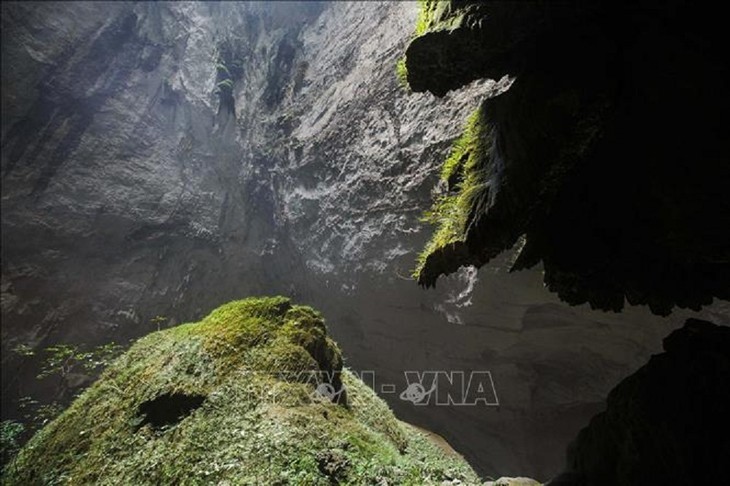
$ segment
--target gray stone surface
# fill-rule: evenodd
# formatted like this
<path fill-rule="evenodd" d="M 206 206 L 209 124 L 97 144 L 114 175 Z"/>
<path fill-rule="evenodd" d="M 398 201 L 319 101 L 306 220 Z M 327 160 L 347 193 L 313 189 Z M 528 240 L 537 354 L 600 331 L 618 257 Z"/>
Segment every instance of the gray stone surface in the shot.
<path fill-rule="evenodd" d="M 495 477 L 520 474 L 545 479 L 561 470 L 566 445 L 593 414 L 602 409 L 606 392 L 660 348 L 661 338 L 683 321 L 687 312 L 660 319 L 639 308 L 616 315 L 569 307 L 543 289 L 539 270 L 506 275 L 508 257 L 478 271 L 466 270 L 425 292 L 407 277 L 429 232 L 418 220 L 428 206 L 439 165 L 467 115 L 491 86 L 475 85 L 441 99 L 403 91 L 393 71 L 413 28 L 417 6 L 414 2 L 299 4 L 286 3 L 60 3 L 2 4 L 2 279 L 3 413 L 13 414 L 16 397 L 44 392 L 49 386 L 35 382 L 36 364 L 9 351 L 20 343 L 42 347 L 59 341 L 100 343 L 137 337 L 155 328 L 152 316 L 168 316 L 167 325 L 198 319 L 204 310 L 246 295 L 282 293 L 321 309 L 353 370 L 375 370 L 377 385 L 395 383 L 399 393 L 382 395 L 403 419 L 439 433 L 480 472 Z M 491 370 L 500 407 L 420 407 L 397 399 L 405 385 L 404 370 Z M 220 109 L 216 88 L 216 47 L 229 38 L 243 61 L 243 74 L 234 82 L 235 117 Z M 701 315 L 728 324 L 728 306 L 715 306 Z"/>

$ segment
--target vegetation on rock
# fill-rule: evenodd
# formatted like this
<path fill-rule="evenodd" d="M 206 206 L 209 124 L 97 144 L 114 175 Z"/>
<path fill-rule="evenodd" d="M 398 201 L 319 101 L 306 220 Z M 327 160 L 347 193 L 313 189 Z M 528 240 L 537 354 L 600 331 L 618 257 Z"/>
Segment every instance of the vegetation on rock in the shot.
<path fill-rule="evenodd" d="M 446 177 L 456 176 L 459 191 L 439 199 L 428 217 L 439 228 L 419 260 L 415 273 L 421 285 L 434 286 L 436 279 L 466 265 L 481 266 L 522 240 L 514 270 L 543 264 L 545 285 L 570 305 L 589 303 L 592 308 L 620 311 L 626 303 L 648 305 L 653 314 L 668 315 L 675 306 L 698 310 L 716 298 L 730 300 L 730 240 L 724 228 L 730 227 L 730 192 L 726 191 L 728 141 L 723 134 L 729 100 L 715 95 L 727 80 L 727 57 L 722 49 L 700 49 L 698 45 L 719 46 L 721 27 L 687 4 L 678 1 L 656 10 L 657 18 L 640 10 L 618 10 L 613 3 L 598 0 L 576 3 L 451 1 L 422 3 L 415 36 L 407 47 L 401 72 L 413 92 L 429 92 L 440 97 L 477 79 L 515 79 L 509 88 L 489 97 L 480 109 L 488 127 L 482 135 L 465 133 L 444 167 Z M 670 50 L 677 53 L 677 60 L 658 55 Z M 472 147 L 461 165 L 462 145 Z"/>
<path fill-rule="evenodd" d="M 219 98 L 219 112 L 225 108 L 230 114 L 235 114 L 235 100 L 233 93 L 234 83 L 243 76 L 243 62 L 236 48 L 237 41 L 232 38 L 228 37 L 217 46 L 218 55 L 216 63 L 216 89 L 215 91 Z"/>
<path fill-rule="evenodd" d="M 438 196 L 430 211 L 425 213 L 424 220 L 437 227 L 420 256 L 413 276 L 424 285 L 433 285 L 434 282 L 425 271 L 430 259 L 442 258 L 443 252 L 455 251 L 466 242 L 473 213 L 484 206 L 489 195 L 489 182 L 491 175 L 491 167 L 486 159 L 491 155 L 489 149 L 493 141 L 492 131 L 484 113 L 485 105 L 481 105 L 468 119 L 463 135 L 455 142 L 443 166 L 440 178 L 448 193 Z"/>
<path fill-rule="evenodd" d="M 397 61 L 396 66 L 396 75 L 401 86 L 409 90 L 408 80 L 407 76 L 408 78 L 406 63 L 405 58 L 402 58 Z"/>
<path fill-rule="evenodd" d="M 25 426 L 21 423 L 13 420 L 3 420 L 0 424 L 0 462 L 3 466 L 15 456 L 21 445 L 21 438 L 25 430 Z"/>
<path fill-rule="evenodd" d="M 397 420 L 382 400 L 343 366 L 341 352 L 328 335 L 321 315 L 308 307 L 293 305 L 286 297 L 254 298 L 232 302 L 213 311 L 201 321 L 155 332 L 141 339 L 105 370 L 104 375 L 55 420 L 39 431 L 4 470 L 4 484 L 390 484 L 439 484 L 445 480 L 458 480 L 465 484 L 479 484 L 479 479 L 459 457 L 448 457 L 422 434 Z M 317 393 L 325 376 L 336 390 L 342 382 L 345 392 L 337 397 Z"/>

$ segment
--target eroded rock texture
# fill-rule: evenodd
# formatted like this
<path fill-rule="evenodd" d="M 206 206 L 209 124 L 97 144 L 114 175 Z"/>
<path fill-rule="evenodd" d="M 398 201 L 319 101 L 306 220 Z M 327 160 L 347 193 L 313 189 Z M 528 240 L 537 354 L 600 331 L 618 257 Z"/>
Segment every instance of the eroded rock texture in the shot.
<path fill-rule="evenodd" d="M 409 94 L 399 87 L 393 70 L 410 37 L 418 8 L 416 2 L 243 3 L 2 3 L 2 414 L 17 418 L 17 397 L 29 395 L 46 400 L 55 383 L 35 380 L 43 347 L 59 342 L 98 344 L 135 338 L 176 323 L 196 321 L 221 303 L 251 295 L 284 294 L 322 310 L 350 368 L 375 371 L 376 386 L 396 384 L 397 393 L 382 395 L 401 418 L 443 435 L 482 475 L 552 477 L 564 467 L 564 449 L 591 417 L 601 410 L 607 391 L 658 351 L 659 339 L 684 321 L 686 312 L 661 320 L 640 309 L 628 309 L 620 315 L 591 312 L 586 306 L 569 307 L 544 290 L 540 269 L 509 274 L 510 255 L 500 256 L 487 268 L 460 272 L 426 293 L 407 277 L 429 234 L 418 220 L 429 203 L 440 165 L 467 117 L 494 86 L 489 82 L 437 99 L 429 94 Z M 491 370 L 500 407 L 418 407 L 397 397 L 405 387 L 404 370 Z M 712 321 L 730 323 L 723 303 L 704 311 Z M 36 347 L 36 357 L 20 356 L 11 350 L 20 343 Z"/>
<path fill-rule="evenodd" d="M 664 352 L 653 356 L 647 364 L 619 384 L 608 396 L 606 411 L 593 418 L 588 426 L 581 431 L 568 454 L 568 472 L 549 484 L 590 486 L 609 485 L 663 484 L 687 485 L 714 482 L 730 473 L 727 458 L 730 454 L 730 417 L 727 412 L 730 404 L 730 328 L 695 319 L 689 319 L 683 328 L 672 333 L 664 340 Z"/>
<path fill-rule="evenodd" d="M 521 252 L 512 269 L 528 268 L 543 261 L 546 286 L 570 304 L 589 303 L 593 308 L 621 310 L 625 303 L 648 305 L 653 313 L 667 315 L 674 306 L 697 309 L 717 298 L 730 299 L 730 174 L 725 126 L 730 97 L 723 93 L 729 76 L 720 17 L 683 1 L 623 6 L 610 2 L 431 2 L 423 3 L 417 36 L 406 49 L 407 78 L 412 89 L 441 96 L 475 79 L 513 77 L 511 88 L 484 103 L 479 112 L 483 145 L 471 147 L 479 161 L 456 168 L 455 204 L 437 207 L 439 225 L 453 225 L 449 231 L 440 230 L 427 250 L 417 274 L 420 284 L 432 287 L 439 275 L 450 274 L 463 265 L 481 266 L 520 240 Z"/>
<path fill-rule="evenodd" d="M 393 76 L 393 64 L 415 14 L 414 5 L 303 4 L 278 2 L 229 4 L 63 3 L 3 5 L 3 151 L 3 337 L 6 386 L 19 387 L 18 357 L 8 350 L 19 344 L 42 345 L 57 341 L 90 342 L 121 341 L 156 327 L 148 320 L 157 315 L 168 317 L 162 326 L 199 316 L 205 307 L 244 295 L 275 292 L 297 295 L 352 295 L 362 272 L 396 278 L 392 262 L 398 258 L 410 264 L 409 247 L 421 244 L 417 219 L 423 205 L 412 201 L 428 195 L 432 166 L 457 131 L 452 123 L 474 104 L 476 91 L 453 98 L 450 106 L 421 97 L 407 99 Z"/>

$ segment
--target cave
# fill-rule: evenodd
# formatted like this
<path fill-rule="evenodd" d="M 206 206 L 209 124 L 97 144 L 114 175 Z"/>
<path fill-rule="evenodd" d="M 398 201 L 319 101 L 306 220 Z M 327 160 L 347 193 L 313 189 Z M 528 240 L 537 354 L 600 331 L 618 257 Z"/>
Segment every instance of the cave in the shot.
<path fill-rule="evenodd" d="M 727 404 L 727 330 L 730 325 L 730 143 L 727 133 L 729 67 L 723 12 L 681 0 L 627 4 L 598 0 L 577 2 L 426 0 L 415 2 L 318 1 L 162 2 L 2 2 L 1 225 L 2 481 L 8 484 L 77 483 L 418 484 L 457 485 L 512 484 L 690 484 L 726 475 L 720 457 L 730 454 L 721 411 Z M 333 376 L 339 400 L 323 400 L 312 381 L 281 376 Z"/>

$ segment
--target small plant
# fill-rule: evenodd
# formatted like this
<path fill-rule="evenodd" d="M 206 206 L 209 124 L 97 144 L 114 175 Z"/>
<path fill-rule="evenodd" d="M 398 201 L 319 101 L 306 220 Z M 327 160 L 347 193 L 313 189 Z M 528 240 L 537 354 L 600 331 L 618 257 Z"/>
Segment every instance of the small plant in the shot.
<path fill-rule="evenodd" d="M 22 444 L 21 437 L 25 431 L 25 427 L 22 423 L 12 420 L 5 420 L 0 423 L 0 460 L 3 467 L 16 455 Z"/>
<path fill-rule="evenodd" d="M 19 344 L 13 348 L 12 351 L 17 354 L 24 357 L 33 356 L 35 353 L 32 347 L 26 344 Z"/>
<path fill-rule="evenodd" d="M 229 79 L 231 78 L 231 74 L 229 70 L 226 65 L 219 62 L 216 66 L 217 72 L 218 75 L 220 79 Z"/>
<path fill-rule="evenodd" d="M 226 79 L 217 83 L 217 87 L 220 92 L 224 92 L 231 93 L 233 88 L 233 81 L 230 79 Z"/>
<path fill-rule="evenodd" d="M 59 415 L 65 407 L 64 403 L 73 398 L 68 392 L 71 388 L 70 379 L 72 374 L 81 372 L 91 374 L 95 374 L 107 366 L 118 356 L 122 353 L 123 347 L 113 342 L 92 348 L 86 351 L 75 345 L 61 344 L 51 346 L 37 352 L 30 346 L 26 344 L 20 344 L 12 350 L 22 356 L 35 356 L 41 353 L 46 355 L 41 365 L 41 369 L 36 378 L 40 380 L 53 377 L 58 378 L 58 387 L 54 395 L 59 399 L 46 403 L 42 403 L 30 396 L 21 397 L 18 401 L 18 407 L 22 414 L 22 419 L 25 432 L 32 432 L 39 429 Z"/>
<path fill-rule="evenodd" d="M 169 319 L 165 316 L 161 315 L 158 315 L 150 319 L 150 323 L 156 326 L 157 330 L 157 331 L 161 330 L 161 326 L 167 322 L 168 320 Z"/>
<path fill-rule="evenodd" d="M 71 372 L 82 370 L 88 372 L 93 372 L 107 365 L 122 352 L 122 347 L 114 342 L 95 347 L 88 351 L 84 351 L 76 345 L 63 344 L 51 346 L 45 349 L 45 352 L 49 354 L 44 363 L 42 369 L 37 378 L 42 379 L 54 375 L 58 375 L 64 382 Z"/>

